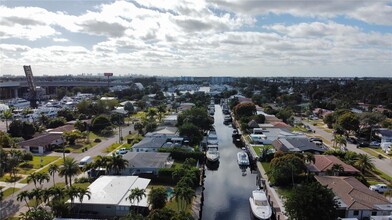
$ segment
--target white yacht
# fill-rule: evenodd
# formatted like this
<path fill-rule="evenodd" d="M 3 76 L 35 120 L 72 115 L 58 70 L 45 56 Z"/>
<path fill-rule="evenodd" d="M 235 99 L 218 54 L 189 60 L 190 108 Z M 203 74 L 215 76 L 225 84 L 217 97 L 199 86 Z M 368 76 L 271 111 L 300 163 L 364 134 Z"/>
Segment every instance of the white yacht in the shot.
<path fill-rule="evenodd" d="M 267 197 L 264 191 L 260 189 L 258 189 L 253 191 L 252 190 L 252 195 L 249 199 L 251 209 L 253 214 L 257 219 L 264 220 L 270 219 L 272 215 L 272 209 L 267 199 Z"/>
<path fill-rule="evenodd" d="M 237 161 L 240 166 L 246 166 L 250 165 L 249 158 L 246 152 L 242 151 L 240 152 L 238 152 L 237 155 Z"/>
<path fill-rule="evenodd" d="M 206 156 L 208 161 L 213 162 L 218 161 L 220 157 L 220 154 L 218 150 L 218 146 L 216 145 L 210 145 L 206 147 L 208 148 L 207 149 Z"/>
<path fill-rule="evenodd" d="M 7 103 L 8 106 L 18 108 L 18 109 L 21 108 L 25 108 L 30 107 L 30 102 L 28 100 L 20 98 L 16 98 L 11 100 Z"/>

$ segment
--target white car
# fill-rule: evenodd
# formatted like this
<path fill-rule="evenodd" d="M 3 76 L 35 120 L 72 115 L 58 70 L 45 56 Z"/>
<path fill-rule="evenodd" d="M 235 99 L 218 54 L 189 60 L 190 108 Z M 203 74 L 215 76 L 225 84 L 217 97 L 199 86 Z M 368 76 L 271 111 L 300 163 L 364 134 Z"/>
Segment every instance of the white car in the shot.
<path fill-rule="evenodd" d="M 390 190 L 392 189 L 385 184 L 375 184 L 377 185 L 372 185 L 368 188 L 371 190 L 376 192 L 383 193 L 389 190 Z"/>
<path fill-rule="evenodd" d="M 127 153 L 129 151 L 125 148 L 120 148 L 122 149 L 117 150 L 116 153 L 122 155 Z"/>

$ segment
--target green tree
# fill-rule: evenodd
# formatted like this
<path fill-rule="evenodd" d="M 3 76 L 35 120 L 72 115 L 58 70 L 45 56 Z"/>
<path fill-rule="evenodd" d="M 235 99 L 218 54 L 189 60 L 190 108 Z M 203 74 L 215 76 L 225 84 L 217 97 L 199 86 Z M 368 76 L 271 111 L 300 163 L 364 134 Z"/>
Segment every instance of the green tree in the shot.
<path fill-rule="evenodd" d="M 100 115 L 96 117 L 92 120 L 92 123 L 91 128 L 92 126 L 92 131 L 99 132 L 107 127 L 111 126 L 111 122 L 110 121 L 107 117 L 103 115 Z"/>
<path fill-rule="evenodd" d="M 135 189 L 132 189 L 130 194 L 129 195 L 127 199 L 129 199 L 130 203 L 133 205 L 136 200 L 137 212 L 135 213 L 138 213 L 139 203 L 143 198 L 144 197 L 146 197 L 146 193 L 145 189 L 133 188 Z"/>
<path fill-rule="evenodd" d="M 5 110 L 4 110 L 2 114 L 3 119 L 5 120 L 6 126 L 6 130 L 7 132 L 9 128 L 8 125 L 8 120 L 11 119 L 12 119 L 13 115 L 11 110 L 9 109 Z"/>
<path fill-rule="evenodd" d="M 315 220 L 313 219 L 327 220 L 336 219 L 337 215 L 337 209 L 339 206 L 338 202 L 335 198 L 335 196 L 333 192 L 325 186 L 323 186 L 316 182 L 305 184 L 294 188 L 292 192 L 287 196 L 285 204 L 285 209 L 290 219 L 295 220 Z"/>
<path fill-rule="evenodd" d="M 323 121 L 326 125 L 327 123 L 328 128 L 332 129 L 330 128 L 332 128 L 334 123 L 335 123 L 335 119 L 332 113 L 330 113 L 326 115 L 323 117 Z"/>
<path fill-rule="evenodd" d="M 134 129 L 138 131 L 140 135 L 141 134 L 143 133 L 143 129 L 144 127 L 142 123 L 138 122 L 134 124 Z"/>
<path fill-rule="evenodd" d="M 354 166 L 357 168 L 364 174 L 365 171 L 371 171 L 375 169 L 375 166 L 372 159 L 369 155 L 365 154 L 358 154 L 356 161 L 354 162 Z"/>
<path fill-rule="evenodd" d="M 191 123 L 198 127 L 201 131 L 206 131 L 210 129 L 212 124 L 213 124 L 213 120 L 209 118 L 208 112 L 203 108 L 193 107 L 192 109 L 186 110 L 182 112 L 178 115 L 177 122 L 177 126 L 180 127 L 184 124 L 187 123 Z"/>
<path fill-rule="evenodd" d="M 327 170 L 328 175 L 339 176 L 340 176 L 340 174 L 344 172 L 344 169 L 342 165 L 340 164 L 333 164 L 330 170 Z"/>
<path fill-rule="evenodd" d="M 199 128 L 195 124 L 191 123 L 184 123 L 183 125 L 179 127 L 179 130 L 180 136 L 187 137 L 189 138 L 190 144 L 192 146 L 198 144 L 203 138 L 203 136 Z"/>
<path fill-rule="evenodd" d="M 129 114 L 133 114 L 135 110 L 135 109 L 132 103 L 130 102 L 126 102 L 124 106 L 124 110 L 126 110 Z"/>
<path fill-rule="evenodd" d="M 59 166 L 57 164 L 53 163 L 54 164 L 50 164 L 48 169 L 48 173 L 52 176 L 53 184 L 54 187 L 55 185 L 55 175 L 58 171 L 59 173 Z"/>
<path fill-rule="evenodd" d="M 162 187 L 158 187 L 154 188 L 154 186 L 150 191 L 148 197 L 148 201 L 149 203 L 152 207 L 152 209 L 162 209 L 164 206 L 165 208 L 167 197 L 166 190 Z"/>
<path fill-rule="evenodd" d="M 64 137 L 67 142 L 68 140 L 69 145 L 75 145 L 76 140 L 80 139 L 81 137 L 82 139 L 82 135 L 80 131 L 78 130 L 74 130 L 70 131 L 66 131 L 63 133 L 63 137 Z"/>
<path fill-rule="evenodd" d="M 256 114 L 256 106 L 252 103 L 239 103 L 241 104 L 237 104 L 234 108 L 234 115 L 236 119 L 241 119 L 243 117 L 247 117 L 252 116 Z"/>
<path fill-rule="evenodd" d="M 80 173 L 80 169 L 77 162 L 72 158 L 67 158 L 69 157 L 65 158 L 63 165 L 60 167 L 59 172 L 59 176 L 62 177 L 64 176 L 65 178 L 66 185 L 72 186 L 72 177 Z"/>
<path fill-rule="evenodd" d="M 20 192 L 17 196 L 17 201 L 21 201 L 20 202 L 24 201 L 26 204 L 26 205 L 30 211 L 29 199 L 30 195 L 29 191 L 25 191 L 27 190 Z"/>
<path fill-rule="evenodd" d="M 272 160 L 270 165 L 271 169 L 270 170 L 270 174 L 272 183 L 278 185 L 283 185 L 281 186 L 288 185 L 291 181 L 293 185 L 294 183 L 295 178 L 304 172 L 305 172 L 306 168 L 303 159 L 295 154 L 290 153 L 284 155 L 280 157 L 276 157 Z"/>
<path fill-rule="evenodd" d="M 125 169 L 128 165 L 128 161 L 122 158 L 122 155 L 112 154 L 108 161 L 107 167 L 109 171 L 113 171 L 115 175 L 120 175 L 121 170 Z"/>
<path fill-rule="evenodd" d="M 338 117 L 337 122 L 337 124 L 347 131 L 347 137 L 351 130 L 352 131 L 357 131 L 359 128 L 359 120 L 357 116 L 353 113 L 352 112 L 348 112 Z"/>
<path fill-rule="evenodd" d="M 188 185 L 185 183 L 179 182 L 176 186 L 174 191 L 175 199 L 179 207 L 179 210 L 184 211 L 192 201 L 193 198 L 195 193 L 193 189 Z"/>
<path fill-rule="evenodd" d="M 53 216 L 51 212 L 41 207 L 37 207 L 32 209 L 26 212 L 21 214 L 20 219 L 23 220 L 52 220 L 53 218 Z"/>
<path fill-rule="evenodd" d="M 174 210 L 164 207 L 166 208 L 158 209 L 153 209 L 149 214 L 147 217 L 148 220 L 166 220 L 170 219 L 170 220 L 176 217 L 176 212 Z"/>
<path fill-rule="evenodd" d="M 8 148 L 12 146 L 13 146 L 14 142 L 10 136 L 8 135 L 10 134 L 0 131 L 0 147 L 3 147 Z"/>
<path fill-rule="evenodd" d="M 337 134 L 334 134 L 334 138 L 332 139 L 333 145 L 333 146 L 338 148 L 341 149 L 343 145 L 344 146 L 345 146 L 346 148 L 347 144 L 346 138 L 341 135 Z"/>
<path fill-rule="evenodd" d="M 32 138 L 35 133 L 36 130 L 33 124 L 29 122 L 23 122 L 22 125 L 23 125 L 22 128 L 22 136 L 24 139 L 28 139 Z"/>

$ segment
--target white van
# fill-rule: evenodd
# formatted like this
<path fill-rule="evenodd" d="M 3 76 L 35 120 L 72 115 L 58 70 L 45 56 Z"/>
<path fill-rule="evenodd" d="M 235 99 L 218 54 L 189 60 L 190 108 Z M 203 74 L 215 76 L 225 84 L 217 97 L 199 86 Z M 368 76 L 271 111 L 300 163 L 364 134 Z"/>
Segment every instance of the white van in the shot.
<path fill-rule="evenodd" d="M 81 159 L 79 163 L 79 167 L 82 168 L 86 165 L 92 162 L 92 157 L 90 156 L 85 156 L 85 157 Z"/>

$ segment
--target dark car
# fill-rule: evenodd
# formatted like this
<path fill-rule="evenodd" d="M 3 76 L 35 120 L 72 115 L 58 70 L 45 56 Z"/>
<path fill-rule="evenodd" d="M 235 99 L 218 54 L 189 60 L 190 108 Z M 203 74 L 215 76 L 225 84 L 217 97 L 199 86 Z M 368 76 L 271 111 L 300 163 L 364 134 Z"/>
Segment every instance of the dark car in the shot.
<path fill-rule="evenodd" d="M 357 145 L 357 148 L 364 147 L 369 147 L 369 142 L 367 141 L 359 141 Z"/>
<path fill-rule="evenodd" d="M 347 137 L 347 140 L 349 143 L 356 144 L 358 143 L 357 139 L 353 137 L 349 137 L 348 139 Z"/>

